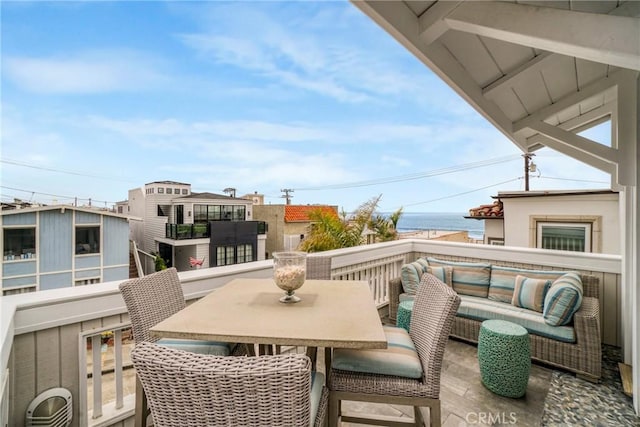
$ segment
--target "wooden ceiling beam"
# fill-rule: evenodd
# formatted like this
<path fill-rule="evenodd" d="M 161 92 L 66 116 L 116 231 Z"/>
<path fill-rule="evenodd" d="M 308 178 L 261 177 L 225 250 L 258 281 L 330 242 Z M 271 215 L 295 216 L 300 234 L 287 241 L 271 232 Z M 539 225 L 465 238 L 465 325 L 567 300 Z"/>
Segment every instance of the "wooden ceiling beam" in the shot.
<path fill-rule="evenodd" d="M 450 29 L 444 18 L 459 5 L 462 1 L 438 1 L 419 17 L 418 21 L 420 34 L 423 41 L 428 45 L 434 42 L 448 30 Z"/>
<path fill-rule="evenodd" d="M 444 18 L 449 28 L 482 36 L 587 60 L 640 71 L 640 20 L 632 17 L 586 13 L 561 9 L 495 1 L 473 1 L 460 4 Z"/>
<path fill-rule="evenodd" d="M 591 97 L 599 94 L 614 86 L 618 85 L 623 72 L 619 71 L 605 78 L 598 80 L 591 84 L 586 86 L 579 91 L 570 94 L 560 99 L 556 102 L 540 109 L 528 116 L 513 123 L 513 132 L 518 132 L 540 121 L 543 121 L 555 114 L 556 114 Z"/>

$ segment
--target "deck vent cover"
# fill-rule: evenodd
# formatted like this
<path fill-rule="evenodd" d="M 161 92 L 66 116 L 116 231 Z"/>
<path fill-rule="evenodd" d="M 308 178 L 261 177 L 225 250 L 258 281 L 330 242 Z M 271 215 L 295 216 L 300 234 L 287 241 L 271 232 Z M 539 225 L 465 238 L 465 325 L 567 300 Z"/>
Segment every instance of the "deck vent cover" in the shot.
<path fill-rule="evenodd" d="M 71 423 L 73 415 L 72 402 L 72 396 L 68 389 L 62 388 L 53 388 L 43 392 L 39 395 L 29 404 L 26 414 L 26 426 L 68 427 Z"/>

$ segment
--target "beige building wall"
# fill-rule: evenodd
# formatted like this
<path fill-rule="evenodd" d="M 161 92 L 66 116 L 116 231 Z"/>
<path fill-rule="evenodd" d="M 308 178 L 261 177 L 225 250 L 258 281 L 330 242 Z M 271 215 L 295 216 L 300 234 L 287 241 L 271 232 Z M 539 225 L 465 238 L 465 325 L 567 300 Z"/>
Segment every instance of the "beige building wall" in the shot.
<path fill-rule="evenodd" d="M 620 239 L 619 214 L 619 198 L 617 193 L 609 194 L 591 194 L 564 196 L 551 196 L 508 198 L 503 198 L 505 231 L 505 246 L 536 247 L 536 225 L 537 221 L 593 222 L 592 235 L 593 253 L 621 254 Z"/>
<path fill-rule="evenodd" d="M 255 205 L 252 207 L 253 213 L 253 219 L 259 221 L 265 221 L 268 225 L 267 236 L 264 247 L 267 258 L 272 258 L 271 253 L 284 250 L 284 235 L 285 229 L 284 224 L 285 205 Z"/>
<path fill-rule="evenodd" d="M 504 219 L 484 219 L 484 244 L 498 244 L 499 241 L 504 241 Z"/>

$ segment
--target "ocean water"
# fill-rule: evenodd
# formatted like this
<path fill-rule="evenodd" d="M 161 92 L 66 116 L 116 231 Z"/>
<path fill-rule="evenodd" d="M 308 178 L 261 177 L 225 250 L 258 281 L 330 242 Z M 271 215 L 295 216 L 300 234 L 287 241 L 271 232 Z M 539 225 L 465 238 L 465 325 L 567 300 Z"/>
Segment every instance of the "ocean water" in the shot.
<path fill-rule="evenodd" d="M 484 221 L 464 218 L 467 213 L 415 213 L 402 213 L 397 226 L 398 232 L 420 231 L 433 230 L 462 231 L 466 230 L 471 238 L 482 239 L 484 234 Z"/>

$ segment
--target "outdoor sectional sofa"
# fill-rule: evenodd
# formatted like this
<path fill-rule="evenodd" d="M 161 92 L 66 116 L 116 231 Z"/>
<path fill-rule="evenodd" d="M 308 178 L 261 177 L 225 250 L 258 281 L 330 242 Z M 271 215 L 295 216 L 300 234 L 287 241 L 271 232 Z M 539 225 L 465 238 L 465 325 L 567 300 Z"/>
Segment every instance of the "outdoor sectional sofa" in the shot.
<path fill-rule="evenodd" d="M 420 258 L 416 262 L 402 266 L 402 277 L 391 279 L 389 285 L 389 319 L 395 322 L 399 302 L 412 299 L 411 291 L 419 284 L 421 275 L 431 273 L 455 289 L 461 297 L 461 303 L 450 336 L 477 344 L 480 327 L 483 320 L 494 319 L 508 320 L 523 326 L 529 331 L 532 359 L 574 372 L 580 377 L 596 383 L 601 376 L 601 362 L 602 356 L 599 305 L 599 281 L 597 277 L 576 272 L 522 269 L 486 263 L 457 262 L 432 258 Z M 574 277 L 576 281 L 581 281 L 582 300 L 574 314 L 566 319 L 566 325 L 552 326 L 545 321 L 543 313 L 530 309 L 518 307 L 518 302 L 512 301 L 515 285 L 519 296 L 524 288 L 524 281 L 538 282 L 542 280 L 549 280 L 542 296 L 546 295 L 560 277 Z M 485 287 L 468 286 L 473 277 L 478 278 Z M 538 294 L 538 304 L 543 304 Z"/>

